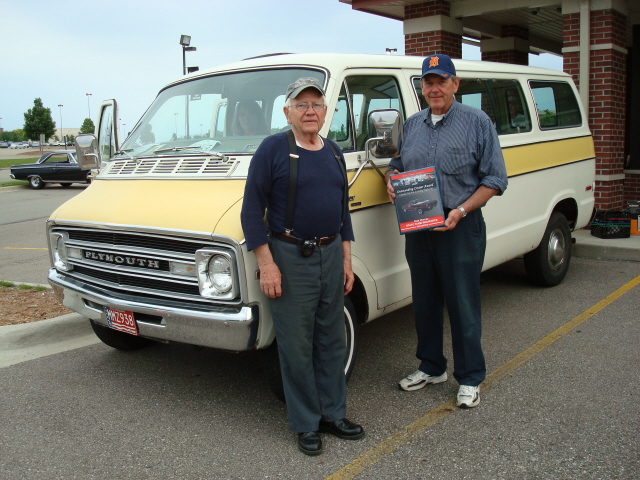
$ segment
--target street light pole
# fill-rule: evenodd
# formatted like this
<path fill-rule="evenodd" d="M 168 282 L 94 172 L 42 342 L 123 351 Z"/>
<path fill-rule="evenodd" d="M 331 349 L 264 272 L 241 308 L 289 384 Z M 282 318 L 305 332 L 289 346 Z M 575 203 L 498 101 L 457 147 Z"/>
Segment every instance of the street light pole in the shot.
<path fill-rule="evenodd" d="M 188 35 L 181 35 L 179 44 L 182 46 L 183 54 L 183 75 L 187 75 L 186 58 L 186 51 L 196 51 L 196 47 L 192 47 L 188 45 L 190 45 L 191 37 Z M 196 68 L 196 69 L 192 71 L 198 71 L 196 67 L 189 67 L 192 68 Z"/>
<path fill-rule="evenodd" d="M 90 108 L 89 97 L 93 95 L 90 93 L 86 93 L 88 105 L 88 114 L 89 114 L 88 118 L 91 119 L 90 110 Z"/>
<path fill-rule="evenodd" d="M 58 106 L 60 110 L 60 140 L 63 141 L 62 128 L 62 109 L 63 105 L 61 104 L 58 105 Z M 66 147 L 66 142 L 64 142 L 65 144 Z"/>

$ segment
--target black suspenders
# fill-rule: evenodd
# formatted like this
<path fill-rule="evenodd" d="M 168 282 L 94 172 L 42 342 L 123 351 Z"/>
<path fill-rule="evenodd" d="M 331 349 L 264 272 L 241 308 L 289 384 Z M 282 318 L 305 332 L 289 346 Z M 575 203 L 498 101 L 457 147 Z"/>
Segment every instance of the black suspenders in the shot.
<path fill-rule="evenodd" d="M 289 182 L 287 201 L 287 208 L 285 222 L 285 234 L 290 235 L 293 230 L 293 221 L 295 204 L 297 187 L 298 169 L 298 162 L 297 147 L 292 129 L 286 132 L 289 146 L 289 165 L 290 169 Z M 336 151 L 332 142 L 321 137 L 322 139 L 329 147 L 337 161 L 344 178 L 341 225 L 343 224 L 347 214 L 348 204 L 348 184 L 345 165 L 341 160 L 340 156 Z"/>

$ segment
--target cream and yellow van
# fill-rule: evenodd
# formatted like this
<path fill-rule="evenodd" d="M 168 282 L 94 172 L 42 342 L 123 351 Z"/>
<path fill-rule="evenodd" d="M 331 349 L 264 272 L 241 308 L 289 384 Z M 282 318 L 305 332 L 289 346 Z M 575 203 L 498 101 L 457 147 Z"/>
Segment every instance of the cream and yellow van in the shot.
<path fill-rule="evenodd" d="M 253 154 L 265 136 L 288 129 L 282 110 L 286 86 L 300 77 L 315 77 L 325 86 L 329 108 L 322 134 L 334 140 L 343 150 L 350 179 L 349 201 L 356 240 L 351 249 L 356 283 L 345 304 L 345 323 L 348 345 L 345 370 L 350 375 L 356 357 L 357 326 L 411 303 L 410 279 L 394 208 L 389 202 L 382 177 L 403 121 L 425 106 L 418 92 L 422 58 L 383 55 L 285 54 L 254 58 L 184 77 L 164 87 L 121 146 L 118 137 L 116 101 L 102 104 L 97 135 L 77 138 L 79 159 L 98 172 L 89 188 L 57 209 L 47 223 L 52 266 L 48 279 L 66 306 L 87 317 L 100 340 L 118 349 L 135 349 L 154 341 L 173 341 L 235 351 L 267 349 L 275 338 L 266 298 L 260 291 L 255 258 L 246 248 L 240 218 L 246 176 Z M 462 80 L 456 99 L 484 110 L 495 123 L 509 173 L 509 187 L 503 196 L 493 198 L 484 209 L 488 235 L 485 270 L 523 255 L 527 274 L 535 284 L 551 286 L 561 282 L 570 266 L 572 230 L 588 224 L 594 204 L 594 148 L 586 118 L 570 76 L 558 71 L 494 63 L 457 60 L 455 65 Z M 259 134 L 245 135 L 238 113 L 243 103 L 258 113 Z"/>

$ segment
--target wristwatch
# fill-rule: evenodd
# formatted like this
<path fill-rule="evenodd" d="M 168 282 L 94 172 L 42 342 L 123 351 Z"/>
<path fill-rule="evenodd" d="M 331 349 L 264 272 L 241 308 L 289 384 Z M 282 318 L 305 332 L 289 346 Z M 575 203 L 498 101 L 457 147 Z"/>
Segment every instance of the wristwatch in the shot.
<path fill-rule="evenodd" d="M 467 216 L 467 213 L 465 209 L 460 205 L 461 206 L 456 207 L 457 209 L 461 211 L 462 215 L 463 218 Z"/>

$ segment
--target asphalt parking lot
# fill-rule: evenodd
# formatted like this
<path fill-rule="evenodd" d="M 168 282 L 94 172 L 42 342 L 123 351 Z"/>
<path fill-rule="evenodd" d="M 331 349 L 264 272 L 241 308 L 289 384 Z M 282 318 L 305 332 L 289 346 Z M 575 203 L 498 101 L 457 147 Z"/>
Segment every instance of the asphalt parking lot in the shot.
<path fill-rule="evenodd" d="M 638 479 L 640 444 L 637 433 L 640 416 L 635 400 L 640 393 L 636 370 L 640 360 L 638 311 L 640 263 L 574 258 L 566 282 L 552 289 L 532 288 L 527 282 L 518 259 L 483 273 L 484 343 L 490 375 L 483 386 L 481 405 L 466 412 L 452 406 L 457 387 L 453 380 L 412 393 L 398 391 L 397 381 L 416 367 L 411 308 L 405 308 L 362 327 L 358 363 L 348 387 L 348 417 L 365 424 L 367 435 L 362 441 L 351 442 L 325 436 L 325 454 L 312 459 L 297 451 L 293 434 L 287 430 L 285 407 L 270 394 L 256 352 L 235 354 L 179 345 L 158 345 L 135 352 L 118 352 L 98 342 L 1 367 L 0 414 L 0 477 L 4 479 L 96 478 L 229 479 L 285 478 L 290 479 L 516 479 L 558 478 L 567 479 Z M 22 347 L 51 337 L 51 330 L 21 336 Z M 0 351 L 20 348 L 7 340 L 7 326 L 0 330 Z"/>

